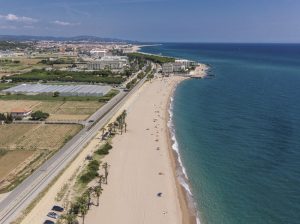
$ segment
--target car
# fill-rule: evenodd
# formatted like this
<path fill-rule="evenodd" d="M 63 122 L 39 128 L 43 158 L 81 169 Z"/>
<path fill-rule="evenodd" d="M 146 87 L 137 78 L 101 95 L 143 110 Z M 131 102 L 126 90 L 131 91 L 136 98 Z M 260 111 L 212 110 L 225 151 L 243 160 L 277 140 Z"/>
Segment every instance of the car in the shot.
<path fill-rule="evenodd" d="M 52 211 L 61 212 L 65 211 L 64 210 L 64 208 L 60 206 L 56 205 L 55 204 L 52 208 Z"/>
<path fill-rule="evenodd" d="M 56 223 L 50 220 L 45 220 L 43 224 L 54 224 Z"/>
<path fill-rule="evenodd" d="M 60 217 L 57 213 L 53 212 L 50 212 L 46 215 L 51 218 L 56 219 Z"/>
<path fill-rule="evenodd" d="M 91 123 L 95 121 L 94 120 L 90 120 L 87 122 Z"/>

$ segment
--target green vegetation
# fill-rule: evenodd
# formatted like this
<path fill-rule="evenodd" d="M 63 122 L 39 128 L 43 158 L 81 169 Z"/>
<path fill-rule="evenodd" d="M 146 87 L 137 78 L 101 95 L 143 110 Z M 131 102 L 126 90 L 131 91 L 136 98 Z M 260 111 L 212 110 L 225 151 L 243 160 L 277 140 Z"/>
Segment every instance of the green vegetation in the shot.
<path fill-rule="evenodd" d="M 115 89 L 112 89 L 111 91 L 106 94 L 106 95 L 101 97 L 91 96 L 58 96 L 54 97 L 54 95 L 48 95 L 42 94 L 34 95 L 14 94 L 0 95 L 0 100 L 28 100 L 47 101 L 93 101 L 106 102 L 108 101 L 119 93 L 119 91 Z M 1 89 L 1 84 L 0 87 Z"/>
<path fill-rule="evenodd" d="M 11 114 L 12 113 L 0 113 L 0 121 L 4 121 L 7 125 L 8 124 L 13 122 L 13 118 Z"/>
<path fill-rule="evenodd" d="M 135 59 L 143 61 L 145 61 L 147 60 L 152 62 L 161 64 L 171 62 L 175 62 L 175 58 L 159 56 L 155 55 L 152 55 L 140 53 L 129 53 L 128 56 L 130 60 L 134 60 Z"/>
<path fill-rule="evenodd" d="M 105 155 L 109 154 L 109 152 L 112 148 L 112 146 L 108 143 L 106 143 L 106 144 L 100 147 L 95 153 L 101 155 Z"/>
<path fill-rule="evenodd" d="M 0 83 L 0 91 L 6 89 L 10 88 L 14 86 L 16 86 L 16 84 L 12 83 Z"/>
<path fill-rule="evenodd" d="M 10 41 L 0 41 L 0 50 L 11 50 L 16 49 L 20 48 L 18 49 L 23 49 L 31 47 L 31 45 L 25 43 Z"/>
<path fill-rule="evenodd" d="M 113 89 L 109 91 L 106 95 L 99 98 L 98 101 L 101 102 L 107 102 L 119 93 L 119 90 L 115 89 Z"/>
<path fill-rule="evenodd" d="M 20 61 L 19 60 L 7 59 L 1 59 L 0 61 L 0 65 L 15 64 L 20 64 Z"/>
<path fill-rule="evenodd" d="M 41 121 L 45 120 L 49 117 L 49 113 L 46 113 L 41 111 L 37 111 L 31 114 L 31 119 L 33 120 L 37 120 Z"/>
<path fill-rule="evenodd" d="M 0 149 L 0 157 L 5 155 L 8 151 L 9 150 L 4 149 Z"/>
<path fill-rule="evenodd" d="M 50 81 L 76 82 L 102 83 L 113 84 L 119 84 L 126 80 L 121 73 L 114 73 L 109 70 L 105 70 L 90 72 L 81 72 L 65 71 L 61 71 L 57 70 L 47 71 L 43 69 L 35 69 L 23 74 L 14 75 L 9 77 L 14 82 L 33 82 L 41 80 L 45 82 Z M 1 79 L 6 79 L 6 76 Z"/>
<path fill-rule="evenodd" d="M 39 63 L 48 65 L 61 64 L 71 64 L 75 63 L 75 62 L 74 58 L 60 58 L 55 60 L 45 59 L 41 60 Z"/>
<path fill-rule="evenodd" d="M 137 78 L 134 79 L 128 83 L 126 85 L 126 89 L 130 90 L 134 87 L 137 82 Z"/>
<path fill-rule="evenodd" d="M 79 178 L 79 179 L 82 183 L 86 184 L 93 180 L 93 179 L 99 175 L 98 172 L 100 163 L 96 160 L 91 160 L 93 161 L 90 161 L 87 167 L 87 169 Z"/>

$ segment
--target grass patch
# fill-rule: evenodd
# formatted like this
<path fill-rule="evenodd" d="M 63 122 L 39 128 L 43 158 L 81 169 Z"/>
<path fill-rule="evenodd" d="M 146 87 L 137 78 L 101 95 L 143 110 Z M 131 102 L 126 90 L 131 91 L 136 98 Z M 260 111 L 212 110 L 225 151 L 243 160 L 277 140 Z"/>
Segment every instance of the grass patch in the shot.
<path fill-rule="evenodd" d="M 68 189 L 69 185 L 68 183 L 64 184 L 63 186 L 57 194 L 55 199 L 58 203 L 59 202 L 62 200 Z"/>
<path fill-rule="evenodd" d="M 16 86 L 18 84 L 12 83 L 0 83 L 0 91 L 6 89 Z"/>

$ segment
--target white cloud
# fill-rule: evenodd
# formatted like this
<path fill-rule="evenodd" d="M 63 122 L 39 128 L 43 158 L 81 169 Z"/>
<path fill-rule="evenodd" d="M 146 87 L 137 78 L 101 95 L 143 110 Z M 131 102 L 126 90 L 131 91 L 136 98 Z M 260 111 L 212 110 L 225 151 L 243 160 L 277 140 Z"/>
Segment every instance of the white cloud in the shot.
<path fill-rule="evenodd" d="M 61 21 L 57 20 L 52 23 L 58 25 L 63 26 L 73 26 L 80 25 L 80 23 L 74 23 L 63 21 Z"/>
<path fill-rule="evenodd" d="M 22 16 L 18 16 L 14 14 L 1 15 L 0 13 L 0 19 L 7 21 L 16 22 L 30 23 L 34 23 L 38 21 L 38 20 L 33 18 Z"/>

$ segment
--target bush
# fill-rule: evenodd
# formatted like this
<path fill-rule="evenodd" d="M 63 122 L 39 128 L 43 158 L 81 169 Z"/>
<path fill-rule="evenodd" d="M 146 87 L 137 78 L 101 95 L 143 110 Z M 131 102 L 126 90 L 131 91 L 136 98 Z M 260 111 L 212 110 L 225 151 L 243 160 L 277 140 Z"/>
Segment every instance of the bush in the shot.
<path fill-rule="evenodd" d="M 96 160 L 91 160 L 93 161 L 90 161 L 87 167 L 87 170 L 79 177 L 81 178 L 79 178 L 82 183 L 88 183 L 93 180 L 93 179 L 99 175 L 98 172 L 100 163 Z"/>
<path fill-rule="evenodd" d="M 31 119 L 34 120 L 46 120 L 49 116 L 49 114 L 41 111 L 37 111 L 31 114 Z"/>
<path fill-rule="evenodd" d="M 105 155 L 109 154 L 109 150 L 113 148 L 112 147 L 109 143 L 106 143 L 106 144 L 101 147 L 101 148 L 96 151 L 96 154 L 101 155 Z"/>

